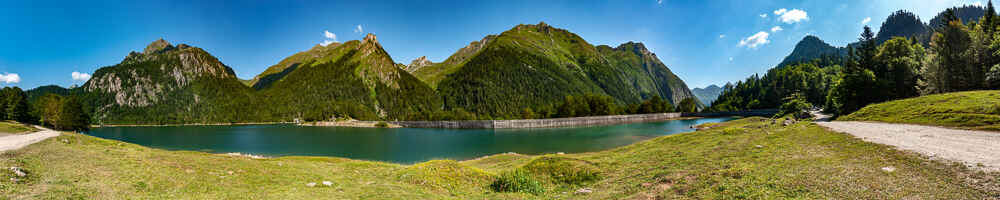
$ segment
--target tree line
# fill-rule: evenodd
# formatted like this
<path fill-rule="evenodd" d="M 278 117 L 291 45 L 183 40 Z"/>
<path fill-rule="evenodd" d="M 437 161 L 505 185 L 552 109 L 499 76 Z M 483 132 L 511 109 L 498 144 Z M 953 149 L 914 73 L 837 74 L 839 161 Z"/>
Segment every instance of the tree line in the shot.
<path fill-rule="evenodd" d="M 869 104 L 930 94 L 1000 88 L 1000 22 L 992 3 L 988 2 L 985 14 L 978 21 L 964 22 L 955 15 L 956 8 L 947 9 L 943 14 L 944 24 L 931 27 L 929 41 L 926 47 L 915 37 L 894 37 L 879 44 L 870 27 L 865 25 L 856 45 L 849 45 L 847 54 L 840 63 L 832 63 L 827 59 L 787 66 L 780 66 L 770 70 L 762 77 L 755 75 L 734 84 L 725 85 L 723 94 L 705 111 L 730 111 L 781 107 L 794 100 L 795 105 L 822 105 L 825 110 L 838 116 L 856 111 Z"/>
<path fill-rule="evenodd" d="M 56 94 L 47 94 L 34 102 L 29 102 L 28 95 L 26 92 L 17 87 L 4 87 L 0 92 L 0 119 L 29 124 L 36 124 L 51 127 L 58 130 L 79 131 L 88 130 L 90 117 L 83 107 L 83 103 L 77 97 L 72 95 L 64 96 Z"/>
<path fill-rule="evenodd" d="M 946 23 L 932 28 L 930 43 L 926 49 L 912 38 L 893 38 L 878 46 L 870 29 L 867 25 L 859 38 L 860 45 L 850 52 L 845 64 L 845 68 L 837 85 L 830 91 L 826 107 L 836 115 L 844 115 L 858 110 L 869 104 L 930 94 L 977 90 L 1000 89 L 1000 25 L 994 6 L 990 0 L 983 16 L 979 20 L 966 23 L 957 17 L 955 8 L 947 9 L 942 16 Z"/>

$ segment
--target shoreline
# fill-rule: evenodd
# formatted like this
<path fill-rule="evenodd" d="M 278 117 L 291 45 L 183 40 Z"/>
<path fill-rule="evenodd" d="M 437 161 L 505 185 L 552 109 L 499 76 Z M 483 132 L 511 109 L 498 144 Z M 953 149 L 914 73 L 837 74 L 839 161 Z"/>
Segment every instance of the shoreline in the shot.
<path fill-rule="evenodd" d="M 202 123 L 180 124 L 98 124 L 90 125 L 91 128 L 112 127 L 154 127 L 177 126 L 217 126 L 240 125 L 263 125 L 286 124 L 297 124 L 293 122 L 240 122 L 238 123 Z"/>

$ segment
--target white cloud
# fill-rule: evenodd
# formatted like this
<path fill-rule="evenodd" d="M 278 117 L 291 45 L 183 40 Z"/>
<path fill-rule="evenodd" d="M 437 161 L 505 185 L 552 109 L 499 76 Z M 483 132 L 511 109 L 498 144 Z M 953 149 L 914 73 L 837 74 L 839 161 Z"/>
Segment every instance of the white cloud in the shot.
<path fill-rule="evenodd" d="M 0 76 L 0 82 L 3 82 L 9 84 L 14 83 L 18 83 L 22 80 L 21 79 L 18 74 L 14 73 L 5 73 L 1 75 Z"/>
<path fill-rule="evenodd" d="M 780 21 L 789 24 L 791 24 L 809 20 L 808 15 L 805 11 L 797 9 L 788 10 L 784 8 L 773 11 Z"/>
<path fill-rule="evenodd" d="M 764 13 L 765 14 L 760 14 L 759 17 L 763 18 L 767 18 L 768 14 Z"/>
<path fill-rule="evenodd" d="M 724 34 L 720 34 L 719 37 L 721 39 L 726 37 L 726 35 Z"/>
<path fill-rule="evenodd" d="M 772 33 L 775 32 L 782 31 L 783 29 L 783 28 L 779 26 L 775 26 L 770 29 L 770 30 Z"/>
<path fill-rule="evenodd" d="M 325 30 L 324 33 L 324 37 L 328 39 L 320 43 L 320 45 L 325 46 L 326 46 L 337 41 L 338 43 L 336 34 L 332 33 L 327 30 Z"/>
<path fill-rule="evenodd" d="M 333 41 L 337 41 L 337 37 L 336 34 L 334 34 L 326 30 L 324 32 L 324 36 L 329 39 L 332 39 Z"/>
<path fill-rule="evenodd" d="M 870 21 L 871 23 L 871 17 L 867 17 L 861 21 L 861 24 L 864 25 L 869 23 Z"/>
<path fill-rule="evenodd" d="M 663 0 L 657 0 L 657 4 L 662 4 L 663 2 Z"/>
<path fill-rule="evenodd" d="M 71 73 L 72 80 L 77 81 L 86 81 L 90 79 L 91 77 L 91 75 L 86 73 L 82 73 L 75 71 Z"/>
<path fill-rule="evenodd" d="M 783 8 L 776 10 L 774 12 L 775 15 L 781 15 L 787 12 L 787 9 Z"/>
<path fill-rule="evenodd" d="M 974 6 L 979 7 L 983 7 L 983 5 L 981 1 L 978 1 L 971 4 Z"/>
<path fill-rule="evenodd" d="M 739 46 L 742 47 L 747 47 L 751 49 L 755 49 L 761 46 L 770 42 L 768 39 L 769 35 L 770 34 L 764 31 L 761 31 L 753 35 L 743 39 L 739 41 Z"/>
<path fill-rule="evenodd" d="M 354 28 L 354 32 L 359 34 L 363 34 L 363 29 L 361 25 L 357 25 L 355 29 Z"/>
<path fill-rule="evenodd" d="M 730 62 L 734 60 L 734 58 L 733 57 L 729 57 L 728 59 Z"/>

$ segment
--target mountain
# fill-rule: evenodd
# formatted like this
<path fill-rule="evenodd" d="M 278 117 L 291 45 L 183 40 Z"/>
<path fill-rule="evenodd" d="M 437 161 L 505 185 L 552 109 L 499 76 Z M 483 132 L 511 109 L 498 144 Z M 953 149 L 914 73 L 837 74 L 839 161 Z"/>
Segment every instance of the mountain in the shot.
<path fill-rule="evenodd" d="M 691 90 L 692 92 L 698 99 L 702 104 L 710 106 L 712 102 L 716 100 L 721 93 L 723 92 L 723 88 L 713 84 L 704 88 L 695 88 Z"/>
<path fill-rule="evenodd" d="M 378 42 L 375 34 L 368 34 L 362 41 L 356 40 L 324 46 L 317 46 L 307 51 L 296 54 L 269 68 L 256 79 L 254 86 L 265 101 L 264 109 L 269 110 L 267 119 L 288 120 L 294 118 L 302 118 L 308 120 L 324 120 L 334 117 L 349 117 L 366 120 L 389 119 L 404 119 L 411 115 L 438 110 L 442 107 L 440 99 L 434 90 L 404 70 L 406 66 L 395 63 Z"/>
<path fill-rule="evenodd" d="M 792 52 L 787 56 L 784 59 L 778 66 L 779 67 L 805 62 L 810 62 L 817 59 L 826 60 L 838 60 L 848 54 L 846 48 L 832 46 L 815 36 L 811 35 L 807 35 L 798 43 L 796 45 Z"/>
<path fill-rule="evenodd" d="M 72 90 L 56 85 L 48 85 L 44 86 L 40 86 L 26 91 L 28 98 L 29 102 L 34 102 L 40 98 L 48 94 L 67 95 L 71 94 Z"/>
<path fill-rule="evenodd" d="M 453 73 L 458 69 L 470 58 L 477 54 L 487 46 L 487 44 L 496 39 L 498 35 L 489 35 L 478 41 L 469 42 L 470 44 L 458 50 L 443 62 L 439 63 L 432 63 L 431 65 L 412 70 L 408 70 L 415 76 L 433 88 L 436 88 L 439 82 L 446 76 Z"/>
<path fill-rule="evenodd" d="M 232 69 L 210 54 L 199 48 L 182 44 L 175 46 L 160 38 L 149 45 L 140 53 L 132 52 L 119 64 L 98 69 L 90 80 L 78 89 L 83 90 L 89 106 L 93 108 L 94 123 L 118 123 L 141 124 L 228 122 L 253 121 L 256 114 L 246 106 L 252 103 L 251 89 L 242 84 L 236 77 Z"/>
<path fill-rule="evenodd" d="M 422 56 L 418 58 L 413 60 L 410 64 L 406 66 L 406 71 L 411 73 L 425 67 L 430 66 L 435 64 L 433 63 L 426 58 L 426 56 Z"/>
<path fill-rule="evenodd" d="M 956 17 L 966 24 L 970 22 L 976 21 L 983 16 L 986 12 L 984 8 L 980 6 L 969 5 L 965 5 L 961 7 L 953 7 L 954 13 Z M 935 28 L 943 26 L 947 22 L 944 22 L 944 17 L 947 11 L 948 10 L 941 12 L 929 21 L 929 28 Z"/>
<path fill-rule="evenodd" d="M 295 69 L 304 62 L 311 61 L 319 59 L 325 55 L 331 50 L 342 44 L 340 43 L 332 43 L 325 46 L 321 45 L 317 45 L 308 50 L 294 54 L 282 60 L 277 64 L 270 66 L 266 70 L 249 81 L 249 85 L 255 89 L 263 89 L 269 87 L 273 82 L 282 78 Z"/>
<path fill-rule="evenodd" d="M 621 105 L 638 103 L 657 95 L 675 104 L 686 98 L 695 98 L 686 84 L 641 43 L 629 42 L 613 48 L 607 45 L 593 46 L 574 33 L 542 23 L 535 25 L 519 25 L 499 35 L 489 35 L 462 48 L 442 62 L 435 63 L 422 56 L 406 65 L 394 62 L 372 33 L 362 39 L 316 46 L 283 59 L 250 80 L 239 80 L 231 69 L 203 49 L 182 44 L 175 46 L 161 39 L 150 44 L 141 52 L 131 52 L 121 63 L 99 69 L 87 83 L 66 93 L 76 93 L 84 97 L 96 123 L 128 124 L 220 123 L 256 121 L 328 120 L 334 117 L 346 117 L 365 120 L 395 120 L 422 119 L 443 111 L 455 111 L 460 114 L 465 110 L 479 115 L 512 118 L 527 108 L 551 110 L 566 97 L 589 94 L 608 95 Z M 54 93 L 63 93 L 59 88 L 43 88 Z"/>
<path fill-rule="evenodd" d="M 900 10 L 890 14 L 880 27 L 878 32 L 875 37 L 876 43 L 880 45 L 884 42 L 896 37 L 900 37 L 915 38 L 925 44 L 929 43 L 929 35 L 930 28 L 925 24 L 914 14 L 910 12 L 902 10 Z"/>
<path fill-rule="evenodd" d="M 944 11 L 932 19 L 930 25 L 923 23 L 919 17 L 912 13 L 904 10 L 899 10 L 889 15 L 879 28 L 875 38 L 878 45 L 895 37 L 902 37 L 913 38 L 925 45 L 929 44 L 929 39 L 932 31 L 931 27 L 936 27 L 942 25 Z M 847 49 L 859 44 L 855 42 L 847 45 L 847 48 L 841 47 L 835 47 L 828 44 L 817 37 L 810 35 L 803 38 L 795 47 L 792 53 L 787 56 L 778 66 L 779 67 L 805 62 L 810 62 L 817 59 L 821 59 L 822 65 L 839 63 L 842 57 L 847 55 Z M 986 12 L 981 7 L 971 6 L 965 6 L 963 7 L 955 7 L 956 15 L 965 22 L 972 20 L 976 20 Z"/>
<path fill-rule="evenodd" d="M 547 107 L 569 95 L 600 94 L 611 96 L 619 103 L 636 103 L 656 95 L 663 97 L 675 104 L 693 96 L 683 81 L 675 75 L 651 52 L 646 49 L 643 44 L 630 42 L 614 48 L 605 45 L 597 46 L 591 45 L 577 35 L 565 30 L 552 27 L 544 23 L 533 25 L 519 25 L 497 36 L 489 36 L 478 42 L 473 42 L 441 64 L 415 71 L 415 75 L 437 89 L 448 109 L 462 109 L 494 116 L 509 116 L 525 109 Z"/>

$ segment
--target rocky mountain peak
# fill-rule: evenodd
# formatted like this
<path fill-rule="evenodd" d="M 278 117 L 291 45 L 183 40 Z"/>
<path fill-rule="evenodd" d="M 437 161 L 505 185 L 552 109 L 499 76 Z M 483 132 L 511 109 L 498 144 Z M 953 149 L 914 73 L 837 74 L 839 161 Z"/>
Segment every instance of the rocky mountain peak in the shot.
<path fill-rule="evenodd" d="M 654 54 L 645 47 L 643 43 L 639 42 L 634 42 L 630 41 L 626 43 L 624 43 L 615 48 L 615 50 L 624 51 L 630 51 L 635 53 L 639 55 L 644 55 L 655 56 L 655 54 Z"/>
<path fill-rule="evenodd" d="M 410 72 L 416 71 L 417 69 L 428 66 L 432 65 L 433 63 L 426 58 L 426 56 L 422 56 L 416 59 L 415 59 L 408 65 L 407 66 L 406 70 Z"/>
<path fill-rule="evenodd" d="M 149 54 L 158 53 L 169 50 L 175 48 L 170 43 L 161 38 L 151 43 L 143 50 L 143 54 Z"/>
<path fill-rule="evenodd" d="M 378 43 L 377 42 L 376 35 L 372 33 L 368 33 L 364 38 L 363 41 L 367 43 L 368 42 Z"/>

